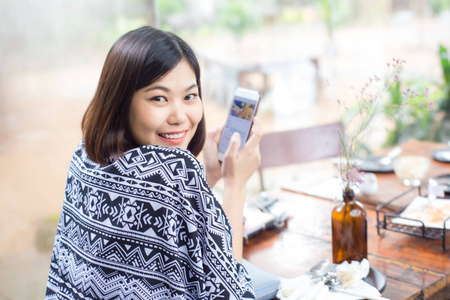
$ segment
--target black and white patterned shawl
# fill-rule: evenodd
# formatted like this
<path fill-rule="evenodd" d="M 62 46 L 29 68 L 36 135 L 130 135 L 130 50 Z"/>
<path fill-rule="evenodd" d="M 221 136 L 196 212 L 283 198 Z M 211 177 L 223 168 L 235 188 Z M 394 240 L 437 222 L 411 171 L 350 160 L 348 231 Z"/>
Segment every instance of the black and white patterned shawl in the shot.
<path fill-rule="evenodd" d="M 45 299 L 253 299 L 254 293 L 247 272 L 233 257 L 231 245 L 232 231 L 229 221 L 207 184 L 203 167 L 188 150 L 155 146 L 144 146 L 127 151 L 124 157 L 105 167 L 101 167 L 88 158 L 81 141 L 70 164 L 65 191 L 65 196 L 54 245 Z"/>

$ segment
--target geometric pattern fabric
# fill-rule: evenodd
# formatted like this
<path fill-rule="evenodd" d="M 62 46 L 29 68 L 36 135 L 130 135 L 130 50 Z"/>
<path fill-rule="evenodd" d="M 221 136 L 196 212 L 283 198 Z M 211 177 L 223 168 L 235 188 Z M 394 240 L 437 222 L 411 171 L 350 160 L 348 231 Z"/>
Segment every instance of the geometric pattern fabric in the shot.
<path fill-rule="evenodd" d="M 45 299 L 254 299 L 254 292 L 247 271 L 233 256 L 231 247 L 232 229 L 226 215 L 207 184 L 203 167 L 188 150 L 155 146 L 143 146 L 127 151 L 123 157 L 106 167 L 101 167 L 88 158 L 81 141 L 74 154 L 69 168 L 63 205 L 54 244 Z"/>

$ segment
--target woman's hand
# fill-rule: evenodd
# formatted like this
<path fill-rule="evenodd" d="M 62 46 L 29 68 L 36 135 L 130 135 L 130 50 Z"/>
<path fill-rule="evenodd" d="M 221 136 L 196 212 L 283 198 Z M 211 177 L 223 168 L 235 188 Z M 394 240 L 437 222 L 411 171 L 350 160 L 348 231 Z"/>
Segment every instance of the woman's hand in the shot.
<path fill-rule="evenodd" d="M 230 184 L 234 186 L 234 188 L 245 188 L 246 183 L 259 166 L 261 161 L 261 157 L 259 147 L 259 143 L 262 137 L 262 127 L 259 118 L 255 117 L 253 123 L 252 131 L 250 137 L 240 151 L 238 151 L 241 143 L 239 134 L 236 133 L 232 136 L 230 144 L 224 156 L 222 167 L 222 175 L 225 181 L 225 185 Z"/>
<path fill-rule="evenodd" d="M 209 187 L 213 188 L 218 181 L 222 178 L 221 164 L 218 158 L 218 146 L 222 130 L 219 126 L 213 130 L 207 133 L 205 144 L 203 148 L 203 154 L 206 177 Z"/>
<path fill-rule="evenodd" d="M 235 133 L 232 138 L 229 147 L 225 153 L 222 165 L 222 173 L 224 180 L 223 208 L 229 220 L 234 232 L 232 240 L 233 250 L 233 254 L 238 261 L 242 261 L 243 241 L 243 216 L 244 204 L 246 196 L 245 190 L 245 186 L 248 180 L 257 169 L 260 163 L 261 159 L 259 148 L 259 143 L 262 136 L 262 127 L 259 119 L 255 117 L 251 136 L 239 152 L 240 142 L 240 138 L 239 134 Z"/>

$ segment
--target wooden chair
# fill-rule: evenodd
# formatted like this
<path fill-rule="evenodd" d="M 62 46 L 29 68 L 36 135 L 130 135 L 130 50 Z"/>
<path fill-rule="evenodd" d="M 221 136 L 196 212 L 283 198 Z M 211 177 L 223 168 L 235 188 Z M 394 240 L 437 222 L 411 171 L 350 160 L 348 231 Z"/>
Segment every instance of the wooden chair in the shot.
<path fill-rule="evenodd" d="M 259 171 L 261 190 L 264 190 L 263 170 L 267 168 L 283 166 L 302 163 L 339 156 L 342 148 L 342 144 L 339 137 L 338 130 L 344 135 L 342 123 L 337 122 L 329 124 L 297 129 L 293 130 L 267 133 L 263 136 L 260 143 L 261 159 L 261 164 L 258 171 Z"/>

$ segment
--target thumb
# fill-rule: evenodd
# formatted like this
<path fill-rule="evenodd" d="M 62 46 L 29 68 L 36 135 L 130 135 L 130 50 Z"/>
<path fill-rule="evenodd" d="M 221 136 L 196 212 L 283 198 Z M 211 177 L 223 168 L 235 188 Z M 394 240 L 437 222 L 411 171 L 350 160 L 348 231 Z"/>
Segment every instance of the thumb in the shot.
<path fill-rule="evenodd" d="M 239 133 L 235 132 L 232 136 L 227 152 L 230 154 L 236 154 L 238 151 L 241 143 L 241 139 Z"/>

